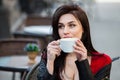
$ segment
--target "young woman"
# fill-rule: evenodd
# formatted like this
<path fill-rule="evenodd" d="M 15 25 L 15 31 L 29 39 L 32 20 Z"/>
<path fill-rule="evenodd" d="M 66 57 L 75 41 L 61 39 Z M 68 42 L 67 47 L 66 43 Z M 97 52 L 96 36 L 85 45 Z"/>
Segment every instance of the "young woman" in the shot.
<path fill-rule="evenodd" d="M 73 4 L 71 5 L 63 5 L 58 8 L 55 12 L 53 16 L 52 24 L 53 32 L 53 41 L 49 43 L 46 49 L 42 54 L 42 58 L 40 63 L 38 76 L 38 80 L 104 80 L 105 78 L 109 78 L 111 66 L 111 59 L 108 55 L 99 53 L 99 52 L 94 49 L 91 40 L 90 33 L 90 29 L 88 19 L 85 13 L 78 5 Z M 73 45 L 74 49 L 73 53 L 66 53 L 61 50 L 59 44 L 60 44 L 59 40 L 62 38 L 77 38 L 80 40 L 77 40 L 75 45 L 74 46 Z M 103 71 L 108 72 L 105 75 Z"/>

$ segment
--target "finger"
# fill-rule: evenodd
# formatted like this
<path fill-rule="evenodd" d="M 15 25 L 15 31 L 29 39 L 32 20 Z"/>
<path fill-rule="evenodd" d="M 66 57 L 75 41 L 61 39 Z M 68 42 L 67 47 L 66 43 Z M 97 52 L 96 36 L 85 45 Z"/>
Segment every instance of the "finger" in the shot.
<path fill-rule="evenodd" d="M 76 45 L 83 48 L 84 49 L 86 49 L 82 41 L 78 40 L 76 41 Z"/>
<path fill-rule="evenodd" d="M 82 55 L 83 53 L 83 55 L 87 55 L 87 52 L 84 50 L 76 50 L 75 48 L 74 52 Z"/>
<path fill-rule="evenodd" d="M 58 46 L 48 46 L 48 48 L 59 49 L 61 48 Z"/>
<path fill-rule="evenodd" d="M 55 55 L 58 57 L 60 55 L 60 51 L 55 49 L 54 49 L 50 51 L 50 54 Z"/>
<path fill-rule="evenodd" d="M 80 47 L 76 45 L 72 46 L 75 48 L 73 49 L 84 51 L 86 51 L 86 48 L 84 46 L 80 46 Z"/>
<path fill-rule="evenodd" d="M 87 54 L 85 50 L 85 52 L 83 51 L 78 50 L 74 50 L 74 52 L 76 55 L 78 60 L 83 60 L 87 58 Z"/>
<path fill-rule="evenodd" d="M 59 40 L 55 41 L 54 42 L 53 40 L 52 45 L 59 45 Z"/>
<path fill-rule="evenodd" d="M 58 46 L 49 46 L 48 49 L 49 51 L 56 52 L 56 51 L 60 53 L 61 51 L 60 47 Z"/>

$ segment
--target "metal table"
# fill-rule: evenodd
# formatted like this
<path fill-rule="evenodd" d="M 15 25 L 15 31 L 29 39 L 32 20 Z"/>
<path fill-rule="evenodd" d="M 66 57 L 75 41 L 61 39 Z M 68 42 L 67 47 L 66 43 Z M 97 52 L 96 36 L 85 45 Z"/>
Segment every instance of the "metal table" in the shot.
<path fill-rule="evenodd" d="M 35 64 L 30 65 L 29 63 L 28 65 L 28 60 L 29 60 L 27 55 L 25 56 L 12 56 L 0 57 L 0 70 L 3 71 L 8 71 L 13 72 L 13 80 L 15 79 L 15 72 L 20 72 L 21 74 L 21 79 L 23 74 L 23 73 L 27 71 L 29 71 L 29 69 Z M 36 61 L 36 63 L 40 62 L 41 57 L 39 56 L 37 56 Z"/>

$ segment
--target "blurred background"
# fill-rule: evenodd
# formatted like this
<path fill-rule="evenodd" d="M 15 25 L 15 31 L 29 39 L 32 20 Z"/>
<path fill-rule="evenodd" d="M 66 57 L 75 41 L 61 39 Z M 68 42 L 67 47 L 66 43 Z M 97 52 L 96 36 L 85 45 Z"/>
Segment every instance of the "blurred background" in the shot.
<path fill-rule="evenodd" d="M 23 38 L 21 37 L 28 38 L 34 38 L 39 39 L 42 45 L 42 47 L 44 47 L 48 44 L 47 43 L 43 41 L 45 41 L 49 42 L 51 38 L 50 35 L 51 34 L 45 34 L 41 35 L 37 34 L 29 34 L 24 32 L 24 27 L 33 26 L 49 26 L 51 25 L 51 21 L 52 15 L 56 9 L 58 7 L 63 4 L 71 3 L 75 3 L 79 5 L 84 9 L 88 16 L 90 24 L 91 33 L 92 41 L 94 46 L 99 52 L 108 54 L 111 58 L 113 57 L 120 56 L 120 34 L 120 0 L 0 0 L 0 39 L 13 38 Z M 119 80 L 120 78 L 120 60 L 113 62 L 111 74 L 111 80 Z M 10 72 L 6 72 L 0 71 L 0 80 L 11 80 L 11 74 Z M 17 80 L 19 80 L 19 74 L 18 72 L 16 79 Z"/>

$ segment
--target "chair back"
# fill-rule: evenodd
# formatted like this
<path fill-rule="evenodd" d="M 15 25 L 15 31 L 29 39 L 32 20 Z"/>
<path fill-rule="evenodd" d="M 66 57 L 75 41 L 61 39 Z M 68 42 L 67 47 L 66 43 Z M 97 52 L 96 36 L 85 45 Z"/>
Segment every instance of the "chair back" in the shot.
<path fill-rule="evenodd" d="M 41 63 L 36 63 L 31 69 L 26 71 L 23 76 L 22 79 L 23 80 L 38 80 L 37 77 L 37 76 L 39 69 L 39 64 Z"/>
<path fill-rule="evenodd" d="M 119 59 L 120 57 L 120 56 L 118 56 L 113 58 L 112 57 L 112 62 L 113 62 Z"/>
<path fill-rule="evenodd" d="M 16 39 L 4 39 L 0 40 L 0 56 L 4 56 L 17 55 L 25 55 L 26 53 L 24 50 L 25 45 L 29 43 L 35 43 L 39 45 L 40 47 L 39 40 L 35 39 L 22 38 L 18 38 Z"/>

